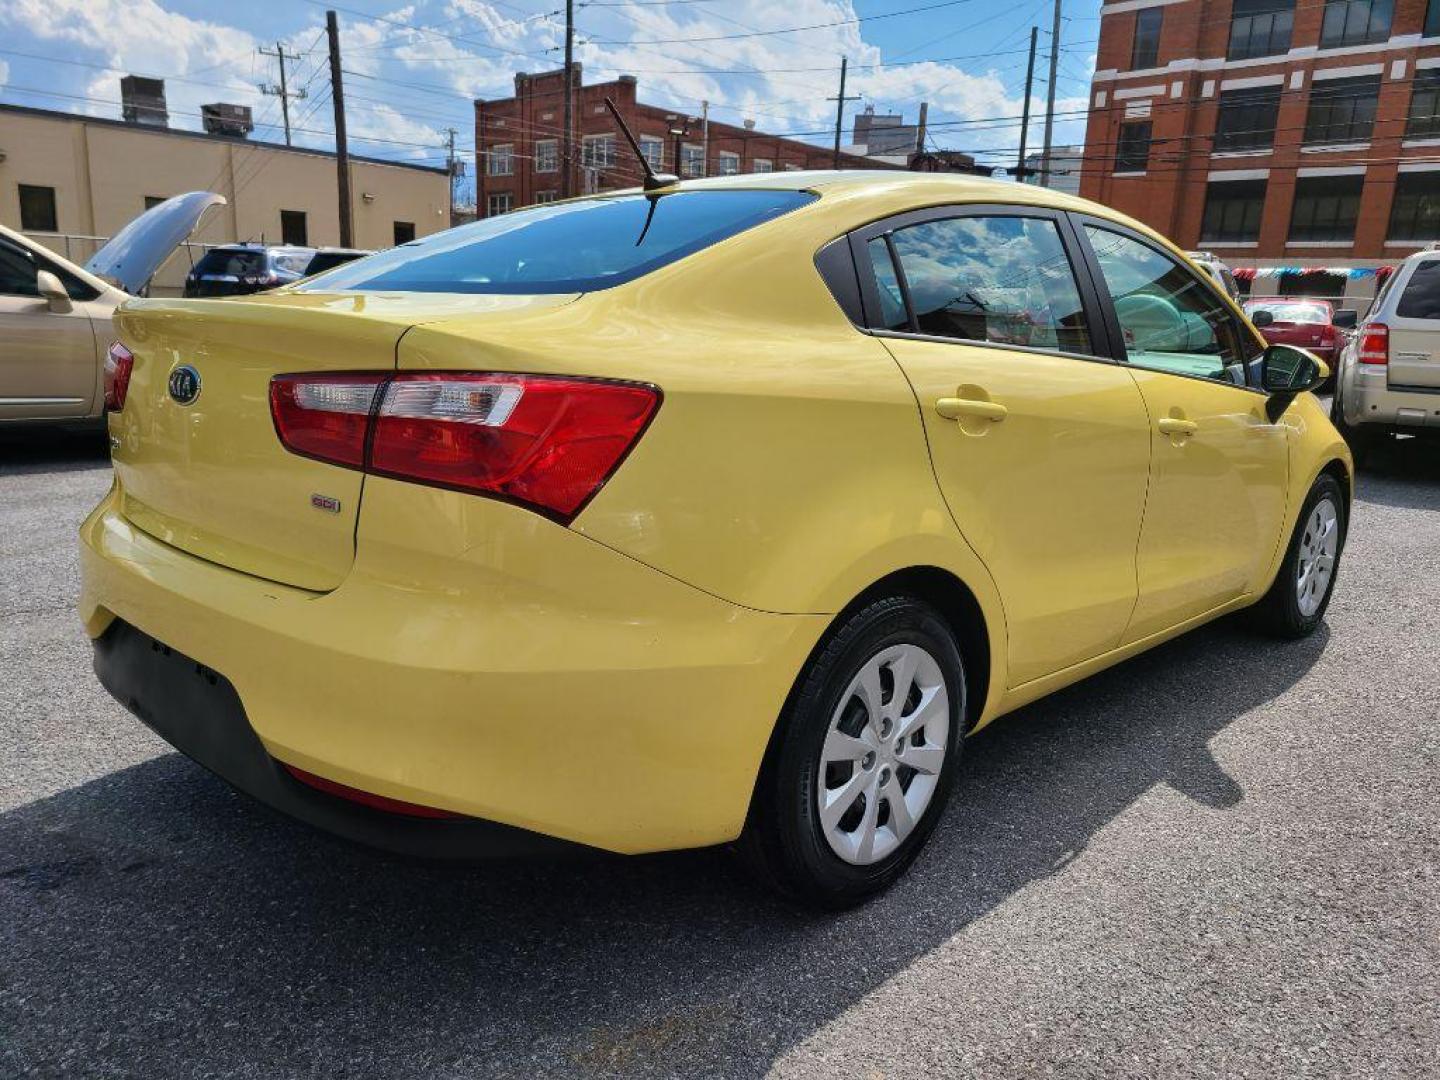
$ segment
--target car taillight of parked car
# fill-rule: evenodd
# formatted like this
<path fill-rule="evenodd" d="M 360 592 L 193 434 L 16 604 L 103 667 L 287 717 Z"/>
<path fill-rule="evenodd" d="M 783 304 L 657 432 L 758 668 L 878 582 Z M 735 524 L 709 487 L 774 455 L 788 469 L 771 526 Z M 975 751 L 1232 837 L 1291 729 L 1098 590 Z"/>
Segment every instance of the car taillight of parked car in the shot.
<path fill-rule="evenodd" d="M 426 372 L 393 375 L 349 374 L 299 374 L 274 377 L 270 391 L 272 414 L 279 439 L 290 451 L 376 475 L 496 497 L 522 504 L 567 524 L 611 475 L 642 434 L 658 406 L 661 394 L 654 386 L 581 378 L 514 374 Z"/>
<path fill-rule="evenodd" d="M 106 412 L 118 412 L 123 410 L 134 363 L 134 355 L 119 341 L 110 344 L 103 368 L 104 403 Z"/>
<path fill-rule="evenodd" d="M 1360 328 L 1357 355 L 1358 361 L 1363 364 L 1380 365 L 1388 365 L 1389 339 L 1389 327 L 1382 323 L 1368 323 Z"/>

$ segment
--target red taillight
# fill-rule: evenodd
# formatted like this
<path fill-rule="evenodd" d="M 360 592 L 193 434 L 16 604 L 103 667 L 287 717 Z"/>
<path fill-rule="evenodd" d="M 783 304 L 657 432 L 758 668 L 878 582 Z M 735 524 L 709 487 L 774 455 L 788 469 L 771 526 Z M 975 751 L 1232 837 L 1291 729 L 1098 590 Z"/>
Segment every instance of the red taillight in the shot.
<path fill-rule="evenodd" d="M 134 356 L 124 345 L 117 341 L 110 345 L 103 368 L 104 405 L 106 412 L 118 412 L 123 410 L 134 363 Z"/>
<path fill-rule="evenodd" d="M 1358 361 L 1363 364 L 1388 365 L 1389 337 L 1388 325 L 1381 323 L 1368 323 L 1361 327 L 1357 353 Z"/>
<path fill-rule="evenodd" d="M 649 422 L 659 402 L 659 391 L 645 385 L 556 376 L 459 373 L 406 373 L 393 376 L 295 375 L 277 377 L 271 384 L 272 410 L 280 440 L 293 451 L 380 475 L 503 498 L 529 506 L 565 523 L 572 519 L 618 466 Z M 375 391 L 385 384 L 376 408 Z"/>
<path fill-rule="evenodd" d="M 450 811 L 390 798 L 344 785 L 282 762 L 283 767 L 296 779 L 317 790 L 381 811 L 413 817 L 443 819 L 458 818 L 464 816 Z"/>
<path fill-rule="evenodd" d="M 370 419 L 376 395 L 387 376 L 378 374 L 350 373 L 277 376 L 270 383 L 271 410 L 277 433 L 283 445 L 293 452 L 336 464 L 358 469 L 363 467 Z"/>

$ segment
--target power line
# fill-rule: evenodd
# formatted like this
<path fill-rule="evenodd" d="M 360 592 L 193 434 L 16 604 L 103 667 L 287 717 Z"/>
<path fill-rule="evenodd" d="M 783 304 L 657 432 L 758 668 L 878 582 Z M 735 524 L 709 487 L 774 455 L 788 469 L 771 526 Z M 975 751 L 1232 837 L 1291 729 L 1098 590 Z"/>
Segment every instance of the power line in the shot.
<path fill-rule="evenodd" d="M 695 37 L 652 39 L 640 42 L 632 41 L 612 41 L 596 40 L 593 44 L 625 45 L 654 44 L 692 44 L 698 42 L 722 41 L 771 36 L 848 25 L 853 25 L 967 4 L 975 0 L 942 0 L 942 2 L 903 10 L 809 25 L 769 30 L 752 30 L 744 33 Z"/>

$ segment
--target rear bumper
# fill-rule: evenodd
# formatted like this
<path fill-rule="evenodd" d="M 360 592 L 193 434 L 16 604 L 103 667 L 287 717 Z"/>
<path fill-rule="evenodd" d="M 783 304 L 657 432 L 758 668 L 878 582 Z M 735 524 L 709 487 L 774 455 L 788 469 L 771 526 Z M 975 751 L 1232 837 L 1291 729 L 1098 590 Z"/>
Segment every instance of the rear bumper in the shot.
<path fill-rule="evenodd" d="M 118 619 L 94 643 L 94 668 L 102 685 L 162 739 L 236 788 L 279 811 L 344 838 L 389 851 L 422 857 L 472 859 L 529 854 L 557 854 L 578 850 L 573 846 L 552 838 L 478 819 L 423 819 L 378 811 L 319 791 L 291 777 L 267 751 L 249 724 L 237 693 L 226 678 Z"/>
<path fill-rule="evenodd" d="M 356 829 L 310 809 L 333 796 L 296 788 L 270 758 L 355 789 L 602 849 L 630 853 L 711 845 L 735 838 L 743 825 L 756 773 L 784 697 L 827 621 L 821 616 L 763 614 L 718 600 L 533 514 L 505 504 L 469 498 L 460 538 L 448 536 L 441 517 L 405 512 L 399 501 L 440 496 L 378 479 L 367 483 L 366 509 L 391 503 L 377 540 L 361 540 L 350 576 L 332 593 L 312 593 L 228 570 L 170 547 L 140 531 L 116 511 L 113 492 L 82 526 L 82 617 L 97 646 L 97 666 L 107 687 L 178 748 L 273 806 L 359 840 Z M 186 725 L 205 722 L 172 673 L 160 679 L 141 649 L 105 644 L 117 619 L 116 640 L 129 642 L 131 627 L 231 685 L 234 702 L 216 707 L 240 733 L 216 748 Z M 435 854 L 420 836 L 452 822 L 405 822 L 393 849 Z M 412 528 L 401 551 L 385 542 Z"/>
<path fill-rule="evenodd" d="M 1369 370 L 1358 364 L 1352 366 L 1342 390 L 1340 399 L 1345 422 L 1351 425 L 1379 424 L 1401 428 L 1440 428 L 1440 388 L 1393 388 L 1388 385 L 1388 369 L 1378 365 Z"/>

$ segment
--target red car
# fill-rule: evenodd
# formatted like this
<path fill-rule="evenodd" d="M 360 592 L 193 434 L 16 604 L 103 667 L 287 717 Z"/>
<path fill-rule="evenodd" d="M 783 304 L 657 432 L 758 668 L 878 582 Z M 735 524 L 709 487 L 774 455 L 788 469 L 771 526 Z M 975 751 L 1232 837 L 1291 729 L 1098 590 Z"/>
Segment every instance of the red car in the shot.
<path fill-rule="evenodd" d="M 1329 300 L 1294 297 L 1261 297 L 1244 301 L 1244 311 L 1268 343 L 1298 346 L 1314 352 L 1333 369 L 1339 349 L 1345 342 L 1344 330 L 1355 326 L 1355 311 L 1346 309 L 1337 312 Z"/>

